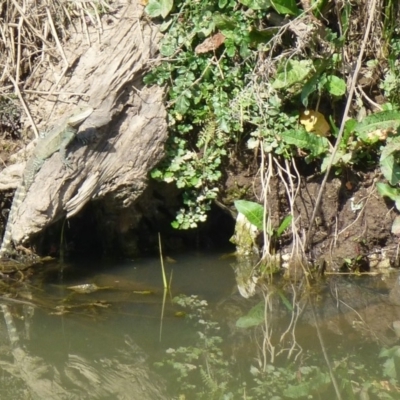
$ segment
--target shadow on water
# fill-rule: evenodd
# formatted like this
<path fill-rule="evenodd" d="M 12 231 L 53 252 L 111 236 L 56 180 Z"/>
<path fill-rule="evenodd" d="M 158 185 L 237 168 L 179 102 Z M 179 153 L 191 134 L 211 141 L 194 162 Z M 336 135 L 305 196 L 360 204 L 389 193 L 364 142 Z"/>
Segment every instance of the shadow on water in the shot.
<path fill-rule="evenodd" d="M 3 316 L 0 320 L 0 399 L 11 399 L 225 399 L 391 399 L 400 399 L 398 376 L 400 364 L 400 284 L 395 273 L 373 277 L 349 277 L 333 276 L 316 283 L 310 290 L 300 282 L 261 285 L 251 299 L 242 298 L 236 288 L 232 259 L 215 254 L 189 254 L 166 260 L 167 274 L 172 276 L 171 294 L 167 296 L 163 309 L 162 280 L 159 259 L 149 258 L 118 264 L 77 263 L 70 265 L 48 267 L 35 273 L 30 282 L 2 282 L 0 305 Z"/>

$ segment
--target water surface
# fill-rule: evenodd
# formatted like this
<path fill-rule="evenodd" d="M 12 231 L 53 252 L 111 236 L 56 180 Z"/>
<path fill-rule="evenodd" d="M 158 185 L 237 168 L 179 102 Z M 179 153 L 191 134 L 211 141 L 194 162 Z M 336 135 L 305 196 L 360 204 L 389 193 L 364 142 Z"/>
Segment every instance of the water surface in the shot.
<path fill-rule="evenodd" d="M 1 399 L 157 399 L 178 397 L 187 399 L 342 398 L 399 398 L 396 367 L 400 360 L 396 323 L 400 325 L 400 298 L 397 294 L 397 273 L 368 277 L 331 277 L 318 282 L 310 290 L 300 283 L 281 282 L 276 286 L 264 283 L 253 298 L 245 299 L 237 292 L 232 265 L 234 260 L 219 253 L 208 254 L 191 253 L 164 262 L 172 291 L 165 296 L 159 258 L 147 258 L 115 263 L 78 262 L 61 266 L 55 265 L 36 272 L 30 283 L 14 283 L 3 294 L 0 336 Z M 178 295 L 187 295 L 183 300 L 189 307 L 182 308 L 171 299 Z M 72 289 L 86 284 L 90 289 L 83 293 Z"/>

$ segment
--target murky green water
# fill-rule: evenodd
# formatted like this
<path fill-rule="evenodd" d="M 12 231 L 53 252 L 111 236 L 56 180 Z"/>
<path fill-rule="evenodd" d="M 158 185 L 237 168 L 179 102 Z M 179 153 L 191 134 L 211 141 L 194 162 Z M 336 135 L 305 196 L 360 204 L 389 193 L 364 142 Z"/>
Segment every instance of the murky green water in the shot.
<path fill-rule="evenodd" d="M 159 259 L 141 259 L 115 264 L 97 264 L 84 262 L 36 271 L 30 284 L 10 282 L 12 287 L 1 301 L 0 326 L 0 399 L 160 399 L 167 398 L 204 399 L 288 399 L 292 398 L 357 399 L 400 399 L 398 376 L 400 369 L 400 351 L 395 327 L 400 324 L 400 298 L 396 273 L 371 277 L 331 277 L 314 285 L 311 291 L 301 284 L 281 283 L 279 287 L 265 284 L 252 299 L 243 299 L 235 288 L 235 278 L 232 267 L 233 259 L 221 258 L 221 254 L 192 254 L 176 256 L 175 262 L 166 262 L 167 277 L 171 280 L 171 293 L 164 298 Z M 181 307 L 170 299 L 178 295 L 187 295 L 179 301 L 187 306 Z"/>

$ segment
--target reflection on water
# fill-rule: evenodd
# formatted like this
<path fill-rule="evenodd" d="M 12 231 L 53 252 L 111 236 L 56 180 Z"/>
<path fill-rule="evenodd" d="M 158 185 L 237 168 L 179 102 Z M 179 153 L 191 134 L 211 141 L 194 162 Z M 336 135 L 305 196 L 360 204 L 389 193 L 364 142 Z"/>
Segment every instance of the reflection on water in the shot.
<path fill-rule="evenodd" d="M 376 277 L 332 277 L 315 284 L 311 290 L 300 283 L 261 286 L 254 297 L 245 300 L 234 288 L 233 260 L 216 254 L 180 256 L 166 264 L 168 277 L 172 275 L 172 295 L 168 295 L 164 305 L 160 264 L 158 259 L 136 260 L 117 265 L 78 263 L 36 271 L 31 282 L 10 282 L 9 286 L 3 285 L 0 300 L 0 399 L 164 399 L 168 398 L 203 399 L 275 399 L 305 398 L 350 399 L 400 399 L 398 378 L 400 359 L 400 350 L 397 346 L 400 334 L 400 287 L 396 274 Z M 181 295 L 177 303 L 171 301 L 171 297 Z"/>
<path fill-rule="evenodd" d="M 4 318 L 0 319 L 0 367 L 3 371 L 0 392 L 0 399 L 160 399 L 168 397 L 162 379 L 149 369 L 149 356 L 153 359 L 164 353 L 166 346 L 176 345 L 185 334 L 187 325 L 183 319 L 174 317 L 176 308 L 167 297 L 164 308 L 161 333 L 160 326 L 163 297 L 162 282 L 159 259 L 144 259 L 117 265 L 100 265 L 76 264 L 68 266 L 47 268 L 44 272 L 35 271 L 33 282 L 29 283 L 10 282 L 10 288 L 4 289 L 0 303 Z M 174 263 L 166 264 L 168 276 L 172 274 L 171 285 L 172 293 L 200 293 L 214 302 L 231 293 L 234 280 L 228 261 L 218 261 L 218 255 L 181 257 Z M 70 288 L 87 284 L 92 289 L 81 293 Z"/>

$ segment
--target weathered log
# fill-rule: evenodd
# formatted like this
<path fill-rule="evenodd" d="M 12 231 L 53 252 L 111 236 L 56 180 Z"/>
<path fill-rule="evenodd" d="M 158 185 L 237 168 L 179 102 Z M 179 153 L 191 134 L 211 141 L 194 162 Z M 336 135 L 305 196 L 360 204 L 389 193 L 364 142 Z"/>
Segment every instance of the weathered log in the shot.
<path fill-rule="evenodd" d="M 96 130 L 96 140 L 88 145 L 74 144 L 69 148 L 69 157 L 73 170 L 66 170 L 57 153 L 47 160 L 39 172 L 18 212 L 18 217 L 12 229 L 13 243 L 23 243 L 58 219 L 75 215 L 90 201 L 110 196 L 118 207 L 126 207 L 132 204 L 146 187 L 148 173 L 163 156 L 163 146 L 167 136 L 166 113 L 163 104 L 163 90 L 157 87 L 147 88 L 142 83 L 142 77 L 148 71 L 151 60 L 155 57 L 160 36 L 156 27 L 142 19 L 143 7 L 134 1 L 120 8 L 112 17 L 113 24 L 109 24 L 102 35 L 91 36 L 91 43 L 87 45 L 83 28 L 73 31 L 64 51 L 71 67 L 69 77 L 61 75 L 62 93 L 56 95 L 57 105 L 52 120 L 76 107 L 76 93 L 84 93 L 85 100 L 79 101 L 79 105 L 89 104 L 96 110 L 81 127 L 80 131 Z M 54 71 L 47 69 L 41 80 L 31 83 L 30 90 L 51 92 L 55 87 L 52 83 Z M 0 174 L 0 190 L 14 186 L 16 170 L 22 169 L 13 165 Z M 92 27 L 92 34 L 97 32 Z"/>

